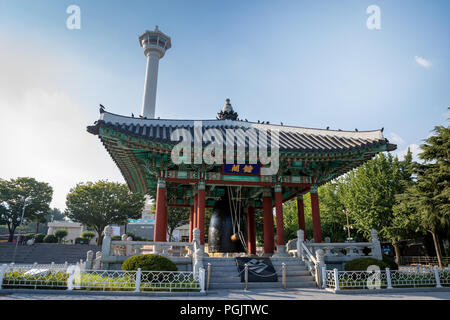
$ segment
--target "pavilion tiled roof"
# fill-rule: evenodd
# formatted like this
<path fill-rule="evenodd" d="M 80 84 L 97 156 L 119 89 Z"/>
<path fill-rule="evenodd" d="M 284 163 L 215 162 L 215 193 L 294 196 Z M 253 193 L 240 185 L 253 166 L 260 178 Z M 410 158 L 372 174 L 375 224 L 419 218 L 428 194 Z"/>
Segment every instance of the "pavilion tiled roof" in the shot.
<path fill-rule="evenodd" d="M 242 133 L 251 128 L 258 130 L 268 130 L 268 143 L 270 147 L 270 130 L 279 130 L 279 152 L 316 152 L 321 153 L 350 151 L 378 146 L 385 146 L 386 151 L 396 150 L 396 145 L 390 143 L 382 134 L 382 129 L 370 131 L 349 131 L 318 129 L 250 122 L 238 120 L 186 120 L 152 119 L 137 118 L 118 115 L 104 111 L 94 126 L 87 127 L 90 133 L 97 134 L 100 126 L 107 127 L 125 134 L 163 144 L 174 145 L 180 141 L 171 141 L 171 133 L 177 129 L 187 129 L 194 138 L 194 126 L 200 124 L 208 142 L 207 129 L 217 129 L 221 131 L 225 141 L 226 129 L 244 129 L 235 131 L 238 140 L 243 140 Z M 249 141 L 256 142 L 255 137 L 251 136 Z"/>

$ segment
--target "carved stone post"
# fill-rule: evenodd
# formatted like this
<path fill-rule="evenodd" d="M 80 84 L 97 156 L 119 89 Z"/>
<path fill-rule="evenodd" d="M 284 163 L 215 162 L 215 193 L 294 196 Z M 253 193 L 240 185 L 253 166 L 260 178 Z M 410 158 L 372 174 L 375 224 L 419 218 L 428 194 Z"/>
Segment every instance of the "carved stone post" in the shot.
<path fill-rule="evenodd" d="M 300 229 L 297 232 L 297 257 L 301 260 L 303 261 L 304 259 L 303 254 L 302 245 L 304 241 L 304 231 Z"/>
<path fill-rule="evenodd" d="M 99 250 L 98 252 L 97 250 L 95 260 L 93 266 L 93 270 L 101 270 L 102 266 L 101 264 L 102 254 Z"/>
<path fill-rule="evenodd" d="M 374 229 L 371 230 L 372 244 L 372 257 L 379 260 L 382 260 L 382 253 L 380 241 L 378 239 L 378 235 L 376 230 Z"/>
<path fill-rule="evenodd" d="M 323 280 L 322 278 L 323 276 L 322 270 L 325 265 L 325 260 L 324 251 L 321 249 L 319 249 L 315 251 L 316 259 L 315 273 L 316 275 L 316 282 L 319 288 L 322 286 Z"/>
<path fill-rule="evenodd" d="M 93 266 L 93 262 L 94 252 L 91 250 L 90 249 L 87 253 L 87 256 L 85 264 L 85 269 L 87 270 L 91 270 Z"/>
<path fill-rule="evenodd" d="M 133 255 L 132 250 L 132 246 L 131 244 L 127 244 L 126 247 L 125 254 L 126 256 L 130 256 Z M 128 242 L 132 242 L 133 240 L 134 239 L 130 236 L 128 237 L 127 237 L 126 241 Z"/>
<path fill-rule="evenodd" d="M 199 273 L 200 268 L 204 268 L 203 263 L 203 258 L 204 254 L 203 250 L 203 246 L 200 245 L 200 230 L 196 227 L 193 232 L 194 240 L 194 244 L 193 263 L 193 267 L 194 277 L 196 277 Z"/>
<path fill-rule="evenodd" d="M 110 227 L 109 225 L 105 227 L 104 232 L 104 236 L 102 244 L 102 258 L 104 259 L 109 257 L 111 252 L 111 246 L 112 230 L 113 230 L 111 226 Z M 105 269 L 109 269 L 109 263 L 104 263 L 103 266 Z"/>

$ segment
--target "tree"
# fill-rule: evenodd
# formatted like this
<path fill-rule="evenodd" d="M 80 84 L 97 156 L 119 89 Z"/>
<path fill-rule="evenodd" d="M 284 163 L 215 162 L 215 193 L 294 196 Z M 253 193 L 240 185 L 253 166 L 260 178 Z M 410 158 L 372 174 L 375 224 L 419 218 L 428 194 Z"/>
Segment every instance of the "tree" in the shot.
<path fill-rule="evenodd" d="M 0 224 L 4 224 L 8 226 L 9 236 L 8 242 L 12 242 L 16 228 L 22 223 L 40 220 L 48 213 L 50 209 L 49 205 L 52 199 L 53 191 L 52 187 L 48 184 L 44 182 L 37 182 L 34 178 L 24 177 L 22 178 L 12 179 L 8 181 L 0 179 Z M 27 198 L 31 199 L 29 203 L 24 203 Z M 24 214 L 22 222 L 22 212 Z"/>
<path fill-rule="evenodd" d="M 170 207 L 168 210 L 168 215 L 167 228 L 169 241 L 173 241 L 173 233 L 176 228 L 185 224 L 189 222 L 190 210 L 189 208 L 177 207 Z"/>
<path fill-rule="evenodd" d="M 344 242 L 348 236 L 348 234 L 344 229 L 344 227 L 347 223 L 346 215 L 344 211 L 346 207 L 342 201 L 342 193 L 344 190 L 345 186 L 341 181 L 337 180 L 327 183 L 319 188 L 320 213 L 322 230 L 323 235 L 330 237 L 332 242 Z"/>
<path fill-rule="evenodd" d="M 86 230 L 81 233 L 81 238 L 83 238 L 89 240 L 89 241 L 96 236 L 96 233 L 92 231 Z"/>
<path fill-rule="evenodd" d="M 342 202 L 349 211 L 349 216 L 352 220 L 352 224 L 356 227 L 358 232 L 363 235 L 365 239 L 369 239 L 371 229 L 376 229 L 381 239 L 386 239 L 395 242 L 397 239 L 391 229 L 394 217 L 393 206 L 397 203 L 396 196 L 404 191 L 405 187 L 405 179 L 410 179 L 410 172 L 405 169 L 410 167 L 403 161 L 399 161 L 397 157 L 393 158 L 389 153 L 386 155 L 382 153 L 351 172 L 342 178 L 344 186 L 341 195 Z"/>
<path fill-rule="evenodd" d="M 57 238 L 59 243 L 61 243 L 63 238 L 67 236 L 68 235 L 68 231 L 65 229 L 57 229 L 54 234 L 56 238 Z"/>
<path fill-rule="evenodd" d="M 98 235 L 97 241 L 97 245 L 101 245 L 102 241 L 102 232 L 107 225 L 114 224 L 125 224 L 128 219 L 136 219 L 140 217 L 144 208 L 145 200 L 144 195 L 137 193 L 130 193 L 127 186 L 123 184 L 105 181 L 99 181 L 95 183 L 91 182 L 77 184 L 75 188 L 71 189 L 66 200 L 66 212 L 67 217 L 74 221 L 79 222 L 95 229 Z"/>
<path fill-rule="evenodd" d="M 399 197 L 403 206 L 398 209 L 408 210 L 413 213 L 416 220 L 417 230 L 422 230 L 428 232 L 432 235 L 439 266 L 442 266 L 442 256 L 438 236 L 439 229 L 447 228 L 450 223 L 450 129 L 449 127 L 437 126 L 433 129 L 436 134 L 426 139 L 424 144 L 420 145 L 423 152 L 418 156 L 425 162 L 422 164 L 416 164 L 415 171 L 418 180 L 414 183 Z"/>

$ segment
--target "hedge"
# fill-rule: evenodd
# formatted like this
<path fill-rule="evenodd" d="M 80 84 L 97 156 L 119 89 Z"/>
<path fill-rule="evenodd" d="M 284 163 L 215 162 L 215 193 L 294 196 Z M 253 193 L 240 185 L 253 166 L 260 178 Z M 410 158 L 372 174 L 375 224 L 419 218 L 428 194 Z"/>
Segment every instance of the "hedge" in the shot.
<path fill-rule="evenodd" d="M 136 271 L 139 267 L 143 271 L 178 271 L 177 267 L 174 262 L 167 258 L 166 257 L 154 254 L 144 254 L 140 255 L 136 255 L 129 258 L 124 261 L 122 265 L 122 270 L 131 271 Z"/>

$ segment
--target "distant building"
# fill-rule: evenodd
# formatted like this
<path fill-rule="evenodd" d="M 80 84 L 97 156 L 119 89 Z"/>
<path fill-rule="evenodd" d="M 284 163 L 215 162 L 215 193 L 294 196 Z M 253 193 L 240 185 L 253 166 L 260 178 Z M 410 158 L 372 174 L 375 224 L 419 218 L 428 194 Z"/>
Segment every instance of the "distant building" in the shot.
<path fill-rule="evenodd" d="M 140 219 L 128 219 L 128 223 L 126 227 L 121 225 L 120 230 L 121 234 L 124 234 L 126 232 L 132 232 L 136 236 L 144 238 L 148 240 L 154 240 L 154 231 L 155 217 L 154 213 L 152 209 L 153 203 L 149 198 L 147 198 L 144 209 L 142 215 Z"/>
<path fill-rule="evenodd" d="M 189 223 L 186 224 L 178 227 L 173 231 L 173 241 L 178 242 L 188 242 L 189 240 Z"/>
<path fill-rule="evenodd" d="M 63 239 L 72 243 L 75 243 L 75 239 L 81 237 L 81 233 L 86 230 L 88 229 L 80 223 L 75 222 L 63 221 L 51 221 L 53 222 L 48 222 L 48 228 L 47 235 L 54 235 L 57 229 L 65 229 L 68 231 L 68 235 Z M 95 243 L 95 238 L 91 239 L 91 243 Z"/>

